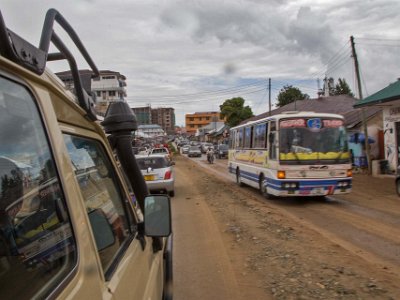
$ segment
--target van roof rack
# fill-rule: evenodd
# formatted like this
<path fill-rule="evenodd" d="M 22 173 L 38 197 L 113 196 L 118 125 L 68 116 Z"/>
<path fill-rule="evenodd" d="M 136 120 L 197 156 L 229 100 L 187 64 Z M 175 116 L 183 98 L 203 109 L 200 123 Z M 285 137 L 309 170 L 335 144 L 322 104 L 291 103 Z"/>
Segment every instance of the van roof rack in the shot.
<path fill-rule="evenodd" d="M 54 22 L 57 22 L 65 31 L 69 36 L 93 71 L 93 77 L 99 77 L 99 72 L 96 66 L 78 36 L 70 25 L 60 13 L 54 9 L 49 9 L 46 15 L 41 36 L 39 47 L 34 46 L 7 28 L 0 10 L 0 55 L 5 57 L 23 67 L 41 76 L 45 70 L 47 61 L 53 61 L 66 59 L 69 64 L 74 83 L 75 91 L 80 107 L 84 109 L 89 119 L 97 121 L 95 107 L 95 94 L 88 95 L 83 87 L 76 61 L 72 54 L 54 30 Z M 51 41 L 59 51 L 58 53 L 48 53 Z"/>

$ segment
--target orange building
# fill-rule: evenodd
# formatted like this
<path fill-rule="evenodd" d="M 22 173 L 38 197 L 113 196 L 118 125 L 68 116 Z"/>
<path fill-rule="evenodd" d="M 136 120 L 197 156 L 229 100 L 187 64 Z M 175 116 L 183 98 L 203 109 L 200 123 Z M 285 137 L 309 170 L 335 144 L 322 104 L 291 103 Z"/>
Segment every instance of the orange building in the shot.
<path fill-rule="evenodd" d="M 195 134 L 197 129 L 207 125 L 211 123 L 212 122 L 221 122 L 225 121 L 221 118 L 220 113 L 221 112 L 196 112 L 193 114 L 186 114 L 185 117 L 185 123 L 186 133 L 189 134 Z"/>

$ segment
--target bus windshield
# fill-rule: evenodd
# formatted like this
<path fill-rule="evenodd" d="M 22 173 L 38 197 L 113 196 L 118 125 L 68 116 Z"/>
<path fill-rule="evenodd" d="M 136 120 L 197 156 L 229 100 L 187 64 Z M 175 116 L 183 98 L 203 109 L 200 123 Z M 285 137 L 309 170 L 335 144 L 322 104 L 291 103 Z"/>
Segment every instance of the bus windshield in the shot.
<path fill-rule="evenodd" d="M 350 158 L 348 148 L 346 131 L 343 120 L 339 119 L 317 118 L 298 118 L 294 119 L 284 119 L 280 121 L 279 137 L 279 156 L 281 164 L 317 164 L 321 163 L 325 164 L 348 163 Z"/>

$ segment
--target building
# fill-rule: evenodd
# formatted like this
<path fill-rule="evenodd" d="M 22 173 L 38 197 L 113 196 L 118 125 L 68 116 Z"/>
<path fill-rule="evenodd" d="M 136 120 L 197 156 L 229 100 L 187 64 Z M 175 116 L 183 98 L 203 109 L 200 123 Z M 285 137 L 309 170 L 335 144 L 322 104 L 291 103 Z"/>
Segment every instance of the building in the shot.
<path fill-rule="evenodd" d="M 138 128 L 137 132 L 138 134 L 142 134 L 150 138 L 163 137 L 165 136 L 165 132 L 161 127 L 161 126 L 154 124 L 150 124 L 152 125 L 139 125 Z"/>
<path fill-rule="evenodd" d="M 200 128 L 198 128 L 195 135 L 198 140 L 202 142 L 209 142 L 217 144 L 224 143 L 224 135 L 223 137 L 224 130 L 230 128 L 223 122 L 211 122 L 211 123 Z"/>
<path fill-rule="evenodd" d="M 150 124 L 158 125 L 168 134 L 175 134 L 175 117 L 174 108 L 158 108 L 152 109 L 150 105 L 145 107 L 137 107 L 131 108 L 136 116 L 139 125 L 152 125 Z"/>
<path fill-rule="evenodd" d="M 174 134 L 175 132 L 175 117 L 174 108 L 154 108 L 156 109 L 151 109 L 151 114 L 152 124 L 156 124 L 160 125 L 167 134 Z"/>
<path fill-rule="evenodd" d="M 99 115 L 104 116 L 109 104 L 116 101 L 124 101 L 124 97 L 126 97 L 126 77 L 118 72 L 107 70 L 99 70 L 100 76 L 98 77 L 93 77 L 93 72 L 90 70 L 80 70 L 79 72 L 81 76 L 83 86 L 86 91 L 95 93 L 96 97 L 96 110 Z M 66 87 L 72 90 L 74 89 L 73 79 L 70 71 L 65 71 L 56 73 L 57 76 L 65 83 Z"/>
<path fill-rule="evenodd" d="M 140 125 L 148 125 L 152 124 L 152 110 L 150 106 L 149 104 L 149 106 L 141 107 L 137 107 L 131 108 L 136 117 L 139 126 Z"/>
<path fill-rule="evenodd" d="M 126 96 L 126 77 L 118 72 L 107 70 L 100 70 L 100 76 L 92 79 L 92 91 L 96 93 L 97 98 L 97 102 L 96 109 L 100 115 L 104 115 L 107 110 L 108 106 L 111 102 L 123 101 Z"/>
<path fill-rule="evenodd" d="M 381 108 L 383 112 L 381 127 L 383 137 L 384 149 L 384 157 L 388 164 L 389 172 L 396 174 L 400 168 L 400 90 L 400 79 L 381 90 L 357 102 L 354 106 L 356 108 L 368 108 L 372 107 Z M 367 135 L 370 135 L 369 130 Z"/>
<path fill-rule="evenodd" d="M 197 130 L 198 129 L 211 123 L 212 122 L 224 122 L 220 115 L 220 112 L 196 112 L 193 114 L 186 114 L 185 117 L 185 125 L 186 131 L 188 135 L 195 135 Z"/>

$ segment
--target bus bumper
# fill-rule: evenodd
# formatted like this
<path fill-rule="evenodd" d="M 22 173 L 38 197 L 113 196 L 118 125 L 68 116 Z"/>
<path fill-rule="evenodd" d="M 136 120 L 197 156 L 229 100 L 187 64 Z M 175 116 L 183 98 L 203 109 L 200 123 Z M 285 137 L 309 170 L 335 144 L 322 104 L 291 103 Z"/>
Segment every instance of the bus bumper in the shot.
<path fill-rule="evenodd" d="M 266 183 L 267 191 L 270 194 L 276 196 L 322 196 L 344 194 L 350 193 L 352 189 L 352 177 L 347 178 L 329 179 L 330 180 L 324 179 L 303 180 L 290 179 L 280 180 L 268 179 Z"/>

